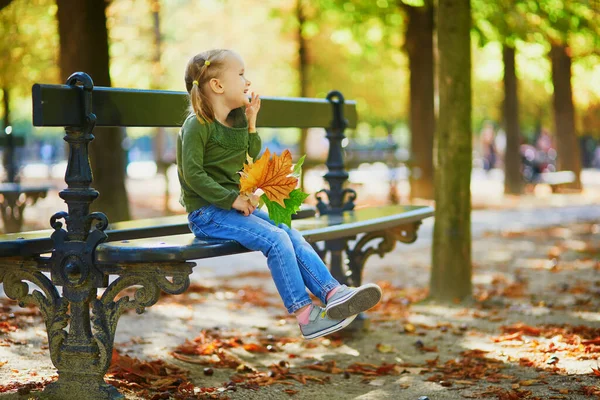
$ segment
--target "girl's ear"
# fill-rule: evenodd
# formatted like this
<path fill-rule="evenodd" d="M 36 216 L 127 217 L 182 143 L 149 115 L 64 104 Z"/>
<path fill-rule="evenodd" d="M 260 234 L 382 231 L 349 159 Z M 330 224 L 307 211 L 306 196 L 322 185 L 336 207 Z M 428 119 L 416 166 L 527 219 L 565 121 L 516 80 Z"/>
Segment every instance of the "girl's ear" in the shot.
<path fill-rule="evenodd" d="M 221 94 L 224 92 L 224 89 L 220 82 L 217 78 L 213 78 L 209 80 L 209 85 L 212 91 L 216 93 Z"/>

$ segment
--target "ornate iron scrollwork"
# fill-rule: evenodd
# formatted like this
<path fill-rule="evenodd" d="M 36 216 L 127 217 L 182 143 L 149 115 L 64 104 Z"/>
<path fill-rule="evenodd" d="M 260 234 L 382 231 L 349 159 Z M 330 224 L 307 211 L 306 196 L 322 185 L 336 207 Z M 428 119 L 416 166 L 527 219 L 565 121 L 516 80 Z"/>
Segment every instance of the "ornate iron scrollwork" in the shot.
<path fill-rule="evenodd" d="M 19 267 L 8 270 L 4 269 L 0 271 L 0 280 L 4 285 L 4 290 L 7 296 L 12 299 L 18 301 L 20 306 L 30 305 L 34 305 L 39 308 L 45 322 L 48 336 L 50 354 L 52 362 L 57 366 L 60 362 L 60 349 L 64 340 L 67 338 L 67 332 L 63 329 L 68 325 L 69 319 L 68 308 L 69 304 L 66 299 L 61 298 L 56 288 L 52 283 L 42 272 L 25 270 Z M 30 282 L 42 289 L 44 293 L 36 290 L 29 294 L 30 288 L 28 282 Z"/>
<path fill-rule="evenodd" d="M 350 188 L 344 188 L 339 196 L 341 200 L 341 206 L 340 210 L 332 208 L 331 201 L 330 203 L 326 203 L 319 194 L 324 193 L 330 199 L 331 194 L 331 190 L 326 189 L 322 189 L 318 191 L 315 195 L 317 202 L 317 207 L 320 215 L 332 214 L 335 212 L 337 213 L 345 211 L 349 211 L 353 210 L 355 206 L 354 202 L 357 198 L 357 194 L 355 190 Z"/>
<path fill-rule="evenodd" d="M 88 283 L 93 287 L 100 287 L 105 286 L 106 277 L 94 266 L 94 251 L 98 244 L 106 240 L 107 236 L 103 231 L 108 225 L 107 217 L 101 213 L 93 213 L 84 217 L 86 225 L 90 226 L 93 220 L 101 221 L 96 225 L 96 229 L 90 231 L 84 241 L 78 240 L 69 240 L 69 232 L 61 228 L 62 224 L 57 219 L 64 218 L 69 225 L 70 217 L 68 213 L 62 212 L 52 216 L 50 223 L 55 230 L 51 236 L 55 249 L 51 256 L 52 272 L 52 279 L 55 284 L 75 288 Z"/>
<path fill-rule="evenodd" d="M 408 244 L 415 242 L 417 238 L 418 229 L 422 223 L 421 221 L 417 221 L 412 223 L 396 227 L 390 230 L 391 234 L 394 235 L 395 239 L 403 243 Z"/>
<path fill-rule="evenodd" d="M 94 338 L 99 349 L 98 358 L 98 365 L 101 371 L 106 371 L 110 364 L 116 328 L 120 317 L 127 309 L 135 309 L 138 314 L 143 313 L 146 307 L 150 307 L 158 301 L 161 289 L 170 294 L 181 294 L 188 288 L 190 283 L 189 279 L 194 263 L 184 263 L 166 271 L 160 268 L 156 268 L 135 266 L 136 274 L 127 274 L 126 268 L 121 269 L 121 276 L 111 283 L 105 291 L 100 299 L 95 299 L 92 303 L 92 323 L 95 333 Z M 136 289 L 133 300 L 128 295 L 114 301 L 118 294 L 124 290 L 133 286 L 142 286 Z M 166 276 L 172 276 L 172 281 L 167 280 Z"/>
<path fill-rule="evenodd" d="M 394 250 L 397 241 L 404 243 L 413 243 L 417 238 L 417 231 L 422 221 L 418 221 L 410 224 L 403 225 L 384 231 L 371 232 L 364 235 L 355 243 L 352 249 L 347 249 L 348 262 L 348 266 L 350 273 L 350 279 L 353 285 L 358 286 L 362 284 L 362 274 L 366 260 L 372 255 L 377 254 L 381 257 Z M 378 239 L 381 241 L 375 246 L 368 247 L 371 242 Z"/>

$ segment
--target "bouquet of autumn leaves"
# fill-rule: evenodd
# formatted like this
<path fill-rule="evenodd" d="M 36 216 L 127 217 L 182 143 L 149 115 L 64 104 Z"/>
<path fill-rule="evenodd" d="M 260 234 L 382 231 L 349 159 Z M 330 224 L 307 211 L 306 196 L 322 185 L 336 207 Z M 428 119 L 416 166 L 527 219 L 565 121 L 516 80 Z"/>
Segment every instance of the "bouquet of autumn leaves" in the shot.
<path fill-rule="evenodd" d="M 291 152 L 287 149 L 278 157 L 275 153 L 271 158 L 271 154 L 267 148 L 262 156 L 254 162 L 248 155 L 243 171 L 240 171 L 240 196 L 247 198 L 253 205 L 261 207 L 264 203 L 267 207 L 269 216 L 276 225 L 283 223 L 291 227 L 291 215 L 296 213 L 308 195 L 301 190 L 296 188 L 301 174 L 301 169 L 305 155 L 293 166 Z M 258 196 L 256 191 L 262 191 L 262 195 Z"/>

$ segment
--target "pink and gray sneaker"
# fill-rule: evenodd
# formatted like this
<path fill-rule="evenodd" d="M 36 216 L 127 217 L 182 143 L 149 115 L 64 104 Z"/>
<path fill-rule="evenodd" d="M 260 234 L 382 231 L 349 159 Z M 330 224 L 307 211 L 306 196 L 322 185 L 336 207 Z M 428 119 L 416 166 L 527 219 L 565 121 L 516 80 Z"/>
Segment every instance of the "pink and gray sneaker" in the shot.
<path fill-rule="evenodd" d="M 310 313 L 308 324 L 299 324 L 302 335 L 306 339 L 313 339 L 327 335 L 340 330 L 349 325 L 356 317 L 356 315 L 352 315 L 347 318 L 333 320 L 327 316 L 325 310 L 321 307 L 314 305 Z"/>
<path fill-rule="evenodd" d="M 354 316 L 359 313 L 367 310 L 378 304 L 382 296 L 382 290 L 377 284 L 369 283 L 356 288 L 350 287 L 343 285 L 328 299 L 325 309 L 328 317 L 335 320 L 340 320 Z"/>

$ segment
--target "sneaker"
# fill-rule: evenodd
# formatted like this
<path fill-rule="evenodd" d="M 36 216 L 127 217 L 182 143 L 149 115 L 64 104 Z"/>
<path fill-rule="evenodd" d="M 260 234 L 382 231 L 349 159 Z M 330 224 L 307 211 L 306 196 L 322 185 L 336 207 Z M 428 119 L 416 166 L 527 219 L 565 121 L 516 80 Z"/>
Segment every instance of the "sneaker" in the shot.
<path fill-rule="evenodd" d="M 357 316 L 355 315 L 339 320 L 335 320 L 328 318 L 325 311 L 322 307 L 314 306 L 309 315 L 309 322 L 306 324 L 299 324 L 302 335 L 306 339 L 313 339 L 327 335 L 342 329 L 349 325 Z"/>
<path fill-rule="evenodd" d="M 356 288 L 349 287 L 342 285 L 327 302 L 325 310 L 329 318 L 337 320 L 343 319 L 367 310 L 378 304 L 382 296 L 382 290 L 377 284 L 369 283 Z"/>

